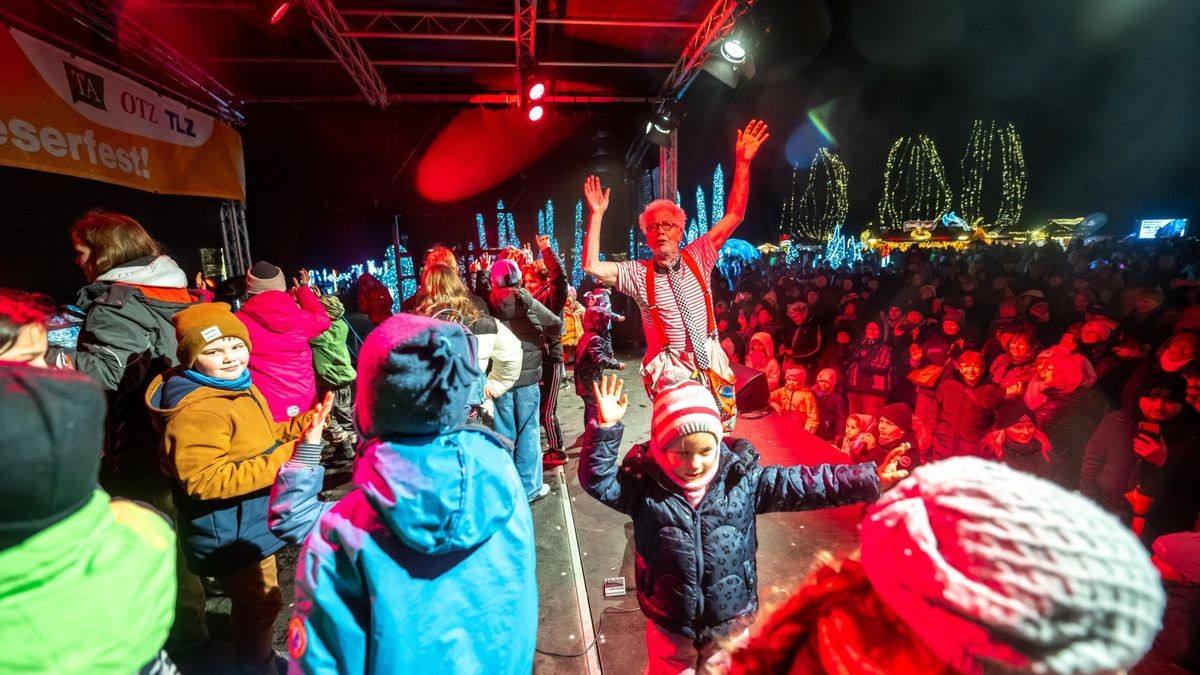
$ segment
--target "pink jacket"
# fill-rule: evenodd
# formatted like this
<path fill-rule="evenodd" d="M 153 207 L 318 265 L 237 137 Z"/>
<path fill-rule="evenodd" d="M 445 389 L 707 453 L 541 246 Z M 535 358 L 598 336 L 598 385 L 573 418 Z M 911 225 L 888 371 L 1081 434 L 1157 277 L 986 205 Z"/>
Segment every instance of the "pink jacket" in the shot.
<path fill-rule="evenodd" d="M 330 321 L 322 304 L 309 287 L 299 287 L 294 296 L 282 291 L 267 291 L 250 297 L 237 316 L 247 327 L 252 344 L 249 366 L 254 383 L 267 400 L 273 417 L 276 421 L 283 421 L 311 409 L 316 397 L 316 384 L 309 341 L 330 327 Z"/>

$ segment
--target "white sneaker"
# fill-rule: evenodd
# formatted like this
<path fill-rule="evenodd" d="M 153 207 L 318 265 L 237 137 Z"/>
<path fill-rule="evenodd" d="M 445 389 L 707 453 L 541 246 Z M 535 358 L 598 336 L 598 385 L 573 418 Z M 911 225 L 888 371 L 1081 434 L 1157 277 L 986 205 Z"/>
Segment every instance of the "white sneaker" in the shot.
<path fill-rule="evenodd" d="M 545 497 L 550 493 L 551 489 L 549 485 L 545 483 L 543 483 L 539 490 L 535 494 L 529 498 L 529 502 L 532 503 L 540 500 Z"/>

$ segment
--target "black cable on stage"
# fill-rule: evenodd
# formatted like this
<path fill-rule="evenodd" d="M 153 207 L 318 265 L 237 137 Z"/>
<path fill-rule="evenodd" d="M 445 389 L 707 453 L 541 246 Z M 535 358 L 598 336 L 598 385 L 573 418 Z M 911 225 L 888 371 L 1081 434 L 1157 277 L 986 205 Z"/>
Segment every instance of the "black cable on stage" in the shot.
<path fill-rule="evenodd" d="M 597 637 L 583 650 L 576 653 L 560 653 L 547 651 L 535 647 L 536 652 L 547 656 L 565 658 L 576 658 L 585 655 L 595 647 L 599 638 L 598 636 L 602 635 L 602 626 L 605 615 L 611 612 L 618 614 L 637 612 L 641 611 L 639 607 L 628 608 L 610 607 L 602 610 L 596 628 L 596 633 Z"/>

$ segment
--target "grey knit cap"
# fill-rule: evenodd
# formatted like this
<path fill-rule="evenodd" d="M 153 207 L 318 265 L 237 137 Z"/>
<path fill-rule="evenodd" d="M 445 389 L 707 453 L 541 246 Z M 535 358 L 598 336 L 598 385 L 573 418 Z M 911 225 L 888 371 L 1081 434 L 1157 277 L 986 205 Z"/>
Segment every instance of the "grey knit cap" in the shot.
<path fill-rule="evenodd" d="M 1051 483 L 993 461 L 962 457 L 922 466 L 883 496 L 871 509 L 862 526 L 862 563 L 875 591 L 943 661 L 962 672 L 1097 673 L 1133 667 L 1148 650 L 1161 625 L 1165 599 L 1159 576 L 1135 535 L 1092 501 Z"/>

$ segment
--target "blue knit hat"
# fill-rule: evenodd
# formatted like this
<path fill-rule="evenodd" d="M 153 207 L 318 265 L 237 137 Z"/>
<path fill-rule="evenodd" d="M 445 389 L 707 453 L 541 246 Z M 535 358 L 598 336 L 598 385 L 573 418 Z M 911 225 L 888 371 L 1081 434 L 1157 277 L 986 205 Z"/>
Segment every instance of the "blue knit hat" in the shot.
<path fill-rule="evenodd" d="M 437 434 L 463 424 L 467 416 L 468 397 L 472 386 L 480 375 L 474 343 L 460 324 L 407 314 L 395 314 L 376 327 L 365 340 L 359 355 L 356 414 L 356 421 L 360 431 L 366 437 L 408 436 Z"/>

